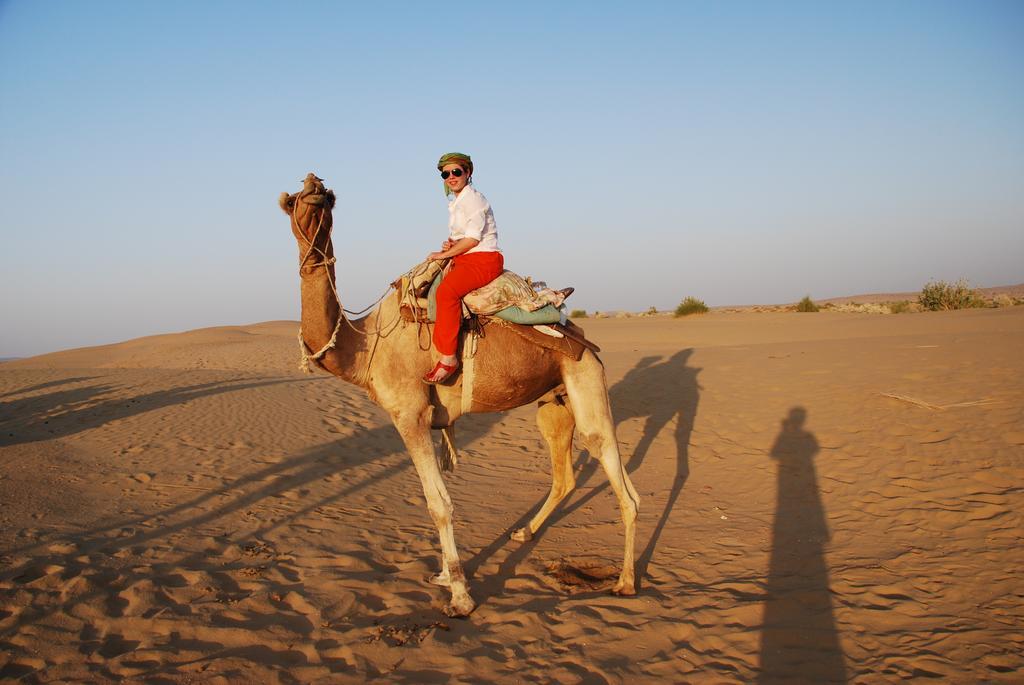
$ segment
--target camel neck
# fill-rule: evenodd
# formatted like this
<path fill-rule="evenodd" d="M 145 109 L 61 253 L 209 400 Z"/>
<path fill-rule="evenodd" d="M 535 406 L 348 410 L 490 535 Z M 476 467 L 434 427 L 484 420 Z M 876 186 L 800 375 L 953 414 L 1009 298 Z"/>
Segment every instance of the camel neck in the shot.
<path fill-rule="evenodd" d="M 365 337 L 354 330 L 362 328 L 362 321 L 352 322 L 346 321 L 333 285 L 335 281 L 333 264 L 308 271 L 304 268 L 300 274 L 301 304 L 301 333 L 303 341 L 312 353 L 318 352 L 334 340 L 334 344 L 319 360 L 319 364 L 328 372 L 354 384 L 363 385 L 365 374 L 363 366 L 364 352 L 366 344 Z"/>

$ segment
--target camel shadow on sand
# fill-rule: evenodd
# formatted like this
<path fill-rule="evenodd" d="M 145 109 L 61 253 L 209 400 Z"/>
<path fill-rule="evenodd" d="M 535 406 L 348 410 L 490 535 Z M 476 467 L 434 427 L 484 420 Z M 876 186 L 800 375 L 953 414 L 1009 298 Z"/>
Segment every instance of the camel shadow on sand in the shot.
<path fill-rule="evenodd" d="M 276 461 L 258 461 L 256 468 L 247 469 L 231 480 L 157 511 L 119 516 L 84 530 L 55 531 L 0 550 L 5 566 L 0 572 L 0 600 L 14 597 L 21 589 L 31 587 L 57 572 L 62 582 L 75 582 L 85 577 L 93 587 L 47 608 L 25 608 L 16 615 L 0 609 L 0 620 L 6 623 L 0 634 L 0 641 L 47 620 L 55 612 L 73 612 L 78 605 L 102 602 L 110 616 L 123 616 L 126 609 L 118 589 L 149 581 L 179 588 L 193 571 L 211 571 L 210 551 L 175 550 L 158 564 L 163 571 L 155 576 L 148 570 L 127 569 L 119 560 L 126 555 L 144 554 L 153 547 L 174 546 L 177 537 L 228 525 L 225 534 L 215 537 L 219 544 L 237 546 L 258 555 L 271 548 L 267 536 L 350 496 L 411 469 L 412 464 L 395 428 L 390 424 L 358 429 L 351 434 Z M 105 423 L 116 406 L 121 415 L 142 412 L 224 392 L 254 390 L 269 384 L 288 382 L 314 382 L 318 380 L 248 379 L 244 381 L 195 385 L 163 392 L 123 396 L 113 401 L 107 394 L 116 388 L 104 384 L 58 391 L 5 404 L 17 407 L 22 429 L 8 445 L 70 435 Z M 308 497 L 299 508 L 263 521 L 255 529 L 240 533 L 230 532 L 231 515 L 244 514 L 261 503 L 290 491 L 309 492 L 308 487 L 341 474 L 337 488 L 319 497 Z M 248 593 L 229 574 L 233 567 L 230 563 L 216 572 L 217 600 L 234 602 Z M 459 433 L 461 445 L 468 445 L 485 436 L 503 415 L 494 414 L 478 419 Z M 125 646 L 115 641 L 94 639 L 84 633 L 80 636 L 83 653 L 105 650 L 114 653 Z M 365 581 L 399 572 L 395 566 L 366 557 Z M 386 466 L 357 478 L 345 477 L 346 472 L 372 462 L 385 461 Z M 191 616 L 191 607 L 167 603 L 162 612 L 181 616 Z M 213 658 L 228 654 L 213 647 Z M 43 417 L 56 415 L 59 419 L 46 424 Z M 0 680 L 11 674 L 0 670 Z"/>
<path fill-rule="evenodd" d="M 30 393 L 45 389 L 63 385 L 69 385 L 94 379 L 94 377 L 88 376 L 81 376 L 79 377 L 62 378 L 50 381 L 43 382 L 32 386 L 17 388 L 0 394 L 0 398 L 8 397 L 14 395 Z"/>
<path fill-rule="evenodd" d="M 63 383 L 68 385 L 91 378 L 74 378 L 46 383 L 16 391 L 6 393 L 0 397 L 22 396 L 0 402 L 0 447 L 36 442 L 71 436 L 103 425 L 109 422 L 219 394 L 284 383 L 310 382 L 303 379 L 241 377 L 234 379 L 199 384 L 135 395 L 125 392 L 126 386 L 98 384 L 54 390 L 42 395 L 26 395 L 31 392 Z"/>

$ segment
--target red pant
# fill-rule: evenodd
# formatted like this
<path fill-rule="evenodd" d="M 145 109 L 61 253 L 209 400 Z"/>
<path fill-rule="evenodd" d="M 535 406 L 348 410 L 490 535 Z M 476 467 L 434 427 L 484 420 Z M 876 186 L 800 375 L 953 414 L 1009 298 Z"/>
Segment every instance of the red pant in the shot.
<path fill-rule="evenodd" d="M 441 355 L 455 355 L 461 321 L 461 300 L 464 295 L 487 284 L 499 276 L 503 270 L 503 255 L 499 252 L 475 252 L 462 254 L 454 257 L 449 268 L 437 290 L 436 299 L 436 320 L 433 335 L 434 346 Z"/>

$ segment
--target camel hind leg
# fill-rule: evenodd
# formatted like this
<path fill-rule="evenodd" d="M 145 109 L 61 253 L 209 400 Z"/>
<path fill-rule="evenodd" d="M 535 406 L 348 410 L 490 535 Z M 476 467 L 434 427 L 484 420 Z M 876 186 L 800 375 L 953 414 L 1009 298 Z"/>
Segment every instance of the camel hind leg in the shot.
<path fill-rule="evenodd" d="M 624 468 L 619 451 L 612 417 L 603 367 L 597 357 L 588 351 L 578 363 L 567 362 L 563 367 L 563 377 L 577 428 L 583 441 L 591 452 L 599 459 L 618 501 L 625 530 L 625 546 L 623 567 L 617 583 L 611 591 L 616 594 L 627 595 L 635 594 L 635 559 L 634 555 L 636 520 L 639 508 L 639 498 Z"/>
<path fill-rule="evenodd" d="M 513 532 L 510 538 L 520 542 L 530 540 L 559 503 L 575 489 L 575 480 L 572 461 L 572 444 L 575 421 L 571 412 L 564 402 L 562 397 L 557 396 L 549 401 L 541 401 L 537 415 L 537 424 L 550 452 L 552 475 L 552 486 L 547 498 L 540 509 L 527 525 Z"/>

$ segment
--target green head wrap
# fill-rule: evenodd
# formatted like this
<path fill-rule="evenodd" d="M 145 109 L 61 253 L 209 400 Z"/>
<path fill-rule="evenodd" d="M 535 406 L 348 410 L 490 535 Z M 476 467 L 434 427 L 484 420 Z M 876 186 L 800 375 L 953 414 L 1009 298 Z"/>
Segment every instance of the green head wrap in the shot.
<path fill-rule="evenodd" d="M 458 164 L 466 172 L 469 177 L 472 177 L 474 167 L 470 156 L 462 153 L 454 152 L 443 155 L 440 159 L 437 166 L 438 170 L 442 170 L 444 166 L 452 164 Z M 443 184 L 446 196 L 451 194 L 451 190 L 447 184 Z"/>

